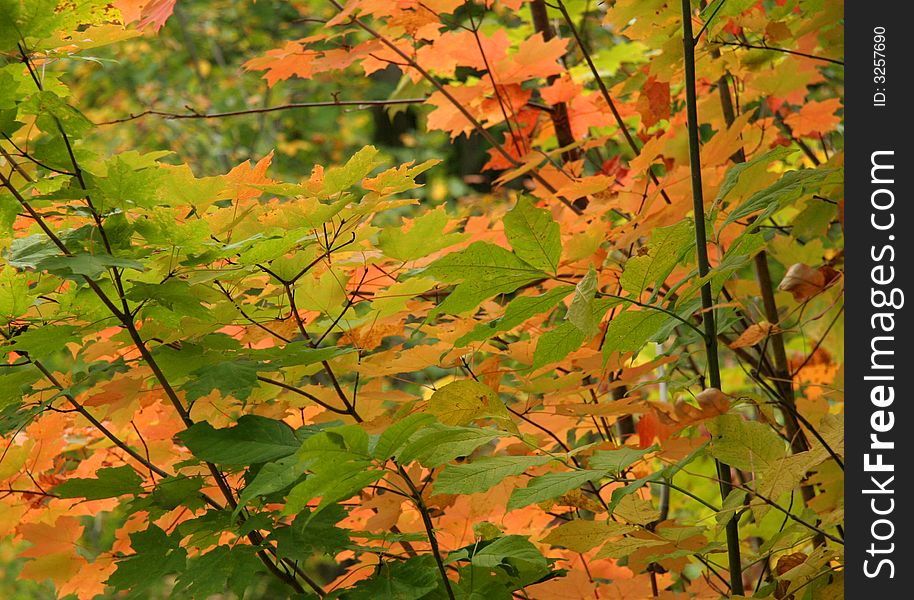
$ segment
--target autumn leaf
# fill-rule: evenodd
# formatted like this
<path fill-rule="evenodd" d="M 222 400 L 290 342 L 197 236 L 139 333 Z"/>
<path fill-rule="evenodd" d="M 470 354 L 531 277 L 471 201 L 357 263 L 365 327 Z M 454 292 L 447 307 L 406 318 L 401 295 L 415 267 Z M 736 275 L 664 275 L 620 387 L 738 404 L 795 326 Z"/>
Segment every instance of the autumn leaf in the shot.
<path fill-rule="evenodd" d="M 657 81 L 655 77 L 649 77 L 646 82 L 642 85 L 637 104 L 637 107 L 642 116 L 642 124 L 647 128 L 654 125 L 663 119 L 667 119 L 670 115 L 671 103 L 669 82 Z"/>
<path fill-rule="evenodd" d="M 465 425 L 482 418 L 509 419 L 507 409 L 494 391 L 484 384 L 473 380 L 459 380 L 448 384 L 435 391 L 428 402 L 428 411 L 442 423 L 446 425 Z"/>
<path fill-rule="evenodd" d="M 740 334 L 738 338 L 729 344 L 730 349 L 734 349 L 754 346 L 772 335 L 776 334 L 780 331 L 778 327 L 766 321 L 760 321 L 749 326 Z"/>

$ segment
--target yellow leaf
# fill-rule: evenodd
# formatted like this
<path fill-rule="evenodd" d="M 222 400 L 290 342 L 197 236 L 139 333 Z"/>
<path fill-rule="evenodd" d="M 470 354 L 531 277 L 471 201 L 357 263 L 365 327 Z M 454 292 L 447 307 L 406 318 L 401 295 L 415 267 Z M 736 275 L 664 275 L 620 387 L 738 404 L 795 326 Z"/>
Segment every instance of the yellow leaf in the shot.
<path fill-rule="evenodd" d="M 483 383 L 472 380 L 460 380 L 448 384 L 434 392 L 428 402 L 428 412 L 436 416 L 441 423 L 448 425 L 466 425 L 477 419 L 484 418 L 509 419 L 507 410 L 495 392 Z"/>
<path fill-rule="evenodd" d="M 650 501 L 642 499 L 636 495 L 628 495 L 623 497 L 613 512 L 614 515 L 620 517 L 631 524 L 645 525 L 658 519 L 659 512 Z"/>
<path fill-rule="evenodd" d="M 560 546 L 581 553 L 589 551 L 604 542 L 608 537 L 621 535 L 631 532 L 635 528 L 616 522 L 605 522 L 576 519 L 561 525 L 553 530 L 540 541 L 556 546 Z"/>

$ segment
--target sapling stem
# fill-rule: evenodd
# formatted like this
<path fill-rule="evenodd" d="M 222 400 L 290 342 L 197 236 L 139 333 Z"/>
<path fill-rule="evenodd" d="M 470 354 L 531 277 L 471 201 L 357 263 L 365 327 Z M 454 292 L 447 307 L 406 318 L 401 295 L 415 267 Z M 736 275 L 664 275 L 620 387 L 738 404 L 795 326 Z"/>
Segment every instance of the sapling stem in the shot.
<path fill-rule="evenodd" d="M 692 13 L 690 0 L 682 0 L 683 38 L 689 151 L 695 232 L 699 276 L 704 278 L 710 270 L 707 248 L 707 240 L 702 185 L 697 108 L 695 67 L 695 42 L 691 24 Z M 718 355 L 716 325 L 713 307 L 713 299 L 710 280 L 701 286 L 702 316 L 709 386 L 720 390 L 721 382 Z M 738 520 L 732 517 L 726 525 L 726 537 L 729 565 L 731 593 L 735 595 L 744 595 L 740 554 Z M 720 461 L 716 461 L 722 502 L 732 490 L 730 466 Z"/>

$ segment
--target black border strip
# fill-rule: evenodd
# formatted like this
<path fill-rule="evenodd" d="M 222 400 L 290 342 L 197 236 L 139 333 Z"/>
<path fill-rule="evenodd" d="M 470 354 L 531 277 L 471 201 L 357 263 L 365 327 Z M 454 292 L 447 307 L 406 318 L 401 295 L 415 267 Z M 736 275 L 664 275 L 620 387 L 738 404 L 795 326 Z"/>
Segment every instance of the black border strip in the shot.
<path fill-rule="evenodd" d="M 909 208 L 914 167 L 910 161 L 912 105 L 905 80 L 911 76 L 911 42 L 914 32 L 902 13 L 907 2 L 862 2 L 858 0 L 845 3 L 845 62 L 846 302 L 845 355 L 846 465 L 845 501 L 846 517 L 846 599 L 892 599 L 910 597 L 909 585 L 902 588 L 907 570 L 911 570 L 911 526 L 910 478 L 914 458 L 909 441 L 914 437 L 914 419 L 905 373 L 912 368 L 912 308 L 904 304 L 913 301 L 911 281 L 914 276 L 914 223 Z"/>

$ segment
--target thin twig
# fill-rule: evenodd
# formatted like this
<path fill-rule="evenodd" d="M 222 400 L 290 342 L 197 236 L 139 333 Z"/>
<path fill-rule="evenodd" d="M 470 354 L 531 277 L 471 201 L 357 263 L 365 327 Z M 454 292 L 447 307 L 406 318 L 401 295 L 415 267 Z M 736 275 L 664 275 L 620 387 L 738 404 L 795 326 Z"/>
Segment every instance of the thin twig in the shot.
<path fill-rule="evenodd" d="M 272 106 L 224 112 L 204 113 L 193 111 L 182 113 L 163 111 L 150 109 L 118 119 L 95 123 L 96 127 L 127 122 L 150 116 L 154 116 L 169 120 L 196 119 L 217 119 L 297 109 L 328 107 L 345 107 L 368 108 L 378 106 L 421 104 L 425 102 L 427 98 L 409 98 L 407 99 L 372 100 L 338 100 L 281 104 Z"/>
<path fill-rule="evenodd" d="M 590 54 L 586 49 L 573 21 L 562 0 L 558 0 L 558 7 L 571 31 L 587 63 L 604 99 L 609 107 L 618 127 L 635 155 L 640 154 L 640 148 L 629 130 L 615 104 Z M 672 204 L 671 200 L 664 189 L 660 187 L 659 179 L 649 167 L 648 174 L 653 182 L 658 188 L 662 197 L 667 204 Z"/>
<path fill-rule="evenodd" d="M 719 45 L 740 47 L 748 49 L 765 50 L 779 52 L 834 64 L 844 66 L 844 62 L 840 60 L 815 55 L 788 49 L 777 47 L 768 46 L 767 44 L 759 45 L 751 44 L 743 42 L 738 42 L 718 40 L 709 40 L 709 43 Z"/>

